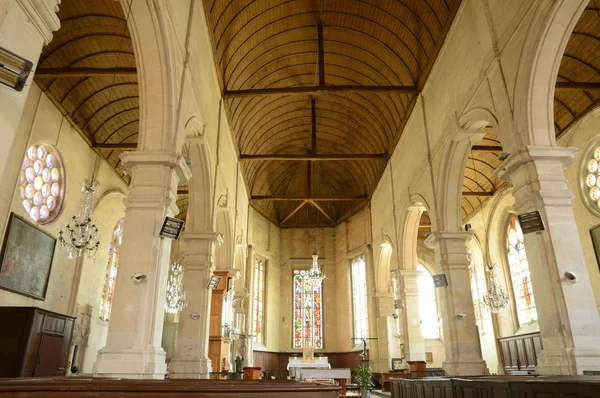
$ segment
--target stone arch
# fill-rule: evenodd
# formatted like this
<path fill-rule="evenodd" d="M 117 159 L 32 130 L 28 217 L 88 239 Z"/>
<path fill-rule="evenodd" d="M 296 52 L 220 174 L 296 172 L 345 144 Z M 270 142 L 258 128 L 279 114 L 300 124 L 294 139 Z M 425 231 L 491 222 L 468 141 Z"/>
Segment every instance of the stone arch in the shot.
<path fill-rule="evenodd" d="M 234 239 L 232 235 L 232 230 L 230 212 L 226 209 L 218 209 L 216 216 L 216 232 L 222 234 L 223 238 L 223 242 L 219 248 L 215 252 L 215 268 L 222 270 L 234 268 Z"/>
<path fill-rule="evenodd" d="M 120 0 L 126 15 L 129 14 L 128 25 L 132 40 L 136 62 L 139 88 L 140 114 L 140 119 L 138 143 L 138 151 L 151 152 L 178 152 L 181 148 L 182 141 L 177 138 L 176 115 L 176 93 L 175 58 L 172 43 L 178 43 L 171 35 L 168 23 L 168 15 L 165 2 L 159 1 L 140 1 Z"/>
<path fill-rule="evenodd" d="M 402 261 L 401 262 L 403 270 L 415 270 L 418 261 L 417 256 L 417 250 L 418 230 L 419 224 L 422 214 L 426 211 L 425 207 L 419 204 L 415 204 L 408 207 L 403 218 L 403 223 L 401 226 Z"/>
<path fill-rule="evenodd" d="M 384 236 L 379 251 L 377 265 L 375 269 L 375 284 L 377 292 L 388 292 L 390 289 L 390 277 L 391 263 L 394 252 L 393 240 L 388 236 Z"/>
<path fill-rule="evenodd" d="M 538 2 L 537 6 L 531 11 L 532 17 L 526 35 L 526 40 L 522 49 L 515 86 L 515 129 L 516 133 L 515 142 L 507 143 L 511 151 L 529 145 L 549 147 L 556 145 L 554 124 L 553 101 L 556 81 L 561 61 L 568 41 L 575 26 L 587 4 L 588 0 L 544 0 Z"/>
<path fill-rule="evenodd" d="M 190 181 L 188 182 L 189 202 L 186 225 L 186 230 L 193 232 L 213 232 L 214 228 L 213 211 L 213 192 L 212 175 L 211 158 L 205 141 L 204 130 L 205 125 L 198 116 L 192 116 L 187 122 L 184 129 L 187 139 L 183 151 L 184 155 L 191 161 L 190 169 L 192 174 Z"/>

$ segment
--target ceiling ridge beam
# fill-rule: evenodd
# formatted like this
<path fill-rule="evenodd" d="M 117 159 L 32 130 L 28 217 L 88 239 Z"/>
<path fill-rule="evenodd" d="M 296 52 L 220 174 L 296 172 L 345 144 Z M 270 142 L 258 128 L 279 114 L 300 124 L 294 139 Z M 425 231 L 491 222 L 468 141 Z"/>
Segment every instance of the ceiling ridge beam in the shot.
<path fill-rule="evenodd" d="M 290 161 L 334 161 L 341 160 L 339 161 L 348 160 L 388 160 L 390 156 L 386 153 L 377 153 L 373 154 L 327 154 L 293 155 L 288 155 L 284 154 L 280 155 L 274 154 L 240 154 L 240 161 L 257 160 L 267 160 Z"/>
<path fill-rule="evenodd" d="M 419 94 L 420 90 L 416 86 L 384 85 L 329 85 L 323 87 L 317 86 L 295 87 L 269 88 L 238 90 L 223 90 L 222 95 L 225 99 L 267 95 L 278 95 L 325 94 L 333 92 L 362 92 L 385 93 L 414 94 Z"/>
<path fill-rule="evenodd" d="M 365 195 L 329 196 L 317 196 L 311 197 L 307 195 L 305 196 L 287 196 L 265 195 L 252 195 L 250 198 L 251 201 L 262 201 L 266 200 L 279 201 L 306 201 L 310 200 L 315 201 L 354 201 L 367 200 L 369 196 Z"/>
<path fill-rule="evenodd" d="M 36 78 L 50 78 L 73 77 L 106 76 L 137 76 L 137 70 L 135 67 L 103 68 L 73 67 L 69 68 L 41 68 L 36 70 L 34 76 Z"/>

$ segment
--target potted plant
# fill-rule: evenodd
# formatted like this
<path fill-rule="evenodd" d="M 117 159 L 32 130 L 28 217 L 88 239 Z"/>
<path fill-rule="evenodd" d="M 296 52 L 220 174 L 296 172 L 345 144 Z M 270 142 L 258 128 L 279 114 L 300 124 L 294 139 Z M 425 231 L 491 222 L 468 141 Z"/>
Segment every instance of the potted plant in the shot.
<path fill-rule="evenodd" d="M 370 389 L 374 387 L 374 384 L 372 380 L 373 374 L 373 370 L 365 363 L 364 363 L 352 373 L 352 377 L 360 389 L 362 397 L 366 398 L 370 398 Z"/>
<path fill-rule="evenodd" d="M 237 355 L 234 362 L 235 362 L 235 368 L 236 373 L 242 373 L 243 371 L 243 359 L 241 356 Z"/>

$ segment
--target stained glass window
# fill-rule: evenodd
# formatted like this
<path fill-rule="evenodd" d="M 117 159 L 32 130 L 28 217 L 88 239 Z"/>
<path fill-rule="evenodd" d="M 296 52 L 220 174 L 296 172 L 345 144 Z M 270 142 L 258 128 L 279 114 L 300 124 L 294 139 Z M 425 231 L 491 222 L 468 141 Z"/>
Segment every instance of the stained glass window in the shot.
<path fill-rule="evenodd" d="M 369 337 L 368 318 L 367 287 L 366 268 L 366 264 L 363 257 L 359 257 L 353 261 L 351 268 L 353 304 L 354 328 L 354 338 L 365 338 Z"/>
<path fill-rule="evenodd" d="M 436 339 L 440 337 L 440 326 L 437 307 L 435 289 L 431 273 L 422 265 L 418 263 L 417 270 L 420 274 L 417 281 L 419 293 L 419 299 L 421 323 L 423 335 L 424 339 Z"/>
<path fill-rule="evenodd" d="M 311 346 L 318 349 L 323 348 L 322 313 L 322 289 L 321 285 L 314 288 L 308 277 L 308 270 L 293 270 L 293 317 L 294 321 L 293 340 L 293 348 L 302 348 L 305 346 Z"/>
<path fill-rule="evenodd" d="M 117 224 L 113 232 L 109 250 L 109 256 L 104 284 L 99 311 L 99 318 L 106 321 L 109 321 L 111 311 L 116 279 L 120 247 L 122 242 L 123 222 L 122 218 Z"/>
<path fill-rule="evenodd" d="M 254 264 L 253 287 L 254 291 L 253 306 L 253 328 L 252 333 L 256 338 L 256 342 L 263 342 L 264 332 L 264 301 L 265 279 L 265 261 L 257 259 Z"/>
<path fill-rule="evenodd" d="M 530 273 L 523 238 L 523 234 L 519 223 L 517 217 L 513 216 L 510 220 L 507 235 L 507 252 L 509 265 L 514 293 L 519 324 L 519 326 L 525 325 L 537 320 L 538 318 L 531 282 Z"/>
<path fill-rule="evenodd" d="M 476 270 L 476 266 L 474 260 L 474 256 L 471 250 L 468 250 L 467 252 L 469 263 L 469 267 L 468 265 L 470 283 L 474 310 L 476 323 L 479 329 L 479 333 L 483 333 L 482 310 L 479 295 L 479 290 Z"/>
<path fill-rule="evenodd" d="M 55 148 L 46 144 L 37 144 L 29 147 L 23 159 L 19 175 L 20 193 L 20 197 L 24 208 L 32 220 L 43 224 L 50 222 L 59 214 L 62 204 L 63 192 L 65 183 L 63 170 L 59 155 Z"/>

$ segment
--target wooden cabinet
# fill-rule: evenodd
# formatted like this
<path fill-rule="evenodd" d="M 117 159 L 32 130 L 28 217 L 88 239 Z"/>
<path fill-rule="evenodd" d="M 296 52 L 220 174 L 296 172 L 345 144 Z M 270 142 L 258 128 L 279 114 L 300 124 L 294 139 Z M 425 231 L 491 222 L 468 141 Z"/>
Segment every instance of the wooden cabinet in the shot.
<path fill-rule="evenodd" d="M 62 376 L 66 375 L 66 368 L 74 322 L 76 318 L 32 307 L 0 307 L 0 351 L 2 355 L 2 361 L 0 361 L 0 377 Z"/>

